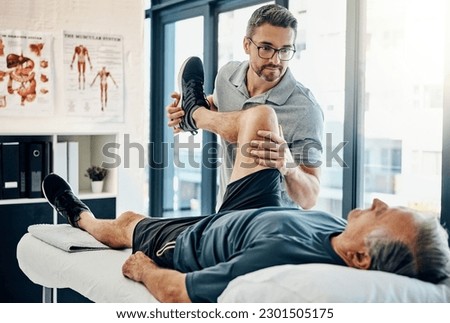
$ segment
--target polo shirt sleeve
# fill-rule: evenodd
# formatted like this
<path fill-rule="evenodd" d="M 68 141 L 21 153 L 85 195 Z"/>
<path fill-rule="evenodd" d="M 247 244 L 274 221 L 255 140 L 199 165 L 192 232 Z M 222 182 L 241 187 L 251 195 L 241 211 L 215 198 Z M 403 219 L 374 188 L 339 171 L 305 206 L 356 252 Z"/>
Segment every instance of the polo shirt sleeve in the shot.
<path fill-rule="evenodd" d="M 296 129 L 293 133 L 292 141 L 288 144 L 294 159 L 297 165 L 304 165 L 310 167 L 319 167 L 322 162 L 322 157 L 323 147 L 322 143 L 323 137 L 323 126 L 324 118 L 323 113 L 319 105 L 312 100 L 309 107 L 300 120 L 298 120 L 299 124 L 296 125 Z"/>
<path fill-rule="evenodd" d="M 232 66 L 231 62 L 228 62 L 227 64 L 220 68 L 216 76 L 215 81 L 214 88 L 212 96 L 213 96 L 213 100 L 215 105 L 218 110 L 221 110 L 221 106 L 222 102 L 220 98 L 224 96 L 224 87 L 228 86 L 227 77 L 229 77 L 229 72 L 231 64 Z"/>

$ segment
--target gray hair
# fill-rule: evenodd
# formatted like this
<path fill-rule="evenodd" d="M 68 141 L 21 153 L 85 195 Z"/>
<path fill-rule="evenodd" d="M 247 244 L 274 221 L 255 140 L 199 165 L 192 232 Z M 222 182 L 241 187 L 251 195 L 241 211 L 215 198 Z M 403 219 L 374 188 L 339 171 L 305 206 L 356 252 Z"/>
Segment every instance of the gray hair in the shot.
<path fill-rule="evenodd" d="M 279 5 L 275 4 L 270 4 L 261 7 L 254 11 L 252 15 L 247 24 L 246 36 L 251 38 L 254 34 L 255 28 L 267 23 L 273 26 L 287 28 L 289 27 L 293 29 L 296 38 L 297 32 L 297 20 L 288 9 Z"/>
<path fill-rule="evenodd" d="M 415 243 L 412 248 L 402 241 L 394 240 L 387 235 L 373 234 L 367 238 L 366 244 L 369 248 L 369 253 L 371 257 L 371 265 L 369 269 L 389 272 L 420 279 L 421 280 L 436 283 L 450 276 L 450 250 L 448 244 L 448 235 L 446 231 L 440 224 L 438 219 L 434 217 L 427 217 L 416 221 L 417 225 L 417 231 Z"/>

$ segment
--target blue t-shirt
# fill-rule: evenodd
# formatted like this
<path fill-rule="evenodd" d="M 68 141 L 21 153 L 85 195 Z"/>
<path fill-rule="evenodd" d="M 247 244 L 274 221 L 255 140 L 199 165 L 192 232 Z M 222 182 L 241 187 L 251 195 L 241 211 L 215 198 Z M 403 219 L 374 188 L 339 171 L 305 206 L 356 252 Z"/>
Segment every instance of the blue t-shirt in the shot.
<path fill-rule="evenodd" d="M 177 270 L 187 273 L 186 280 L 186 286 L 191 302 L 215 302 L 231 280 L 238 276 L 264 268 L 277 265 L 288 264 L 323 263 L 345 265 L 344 261 L 336 254 L 331 245 L 330 239 L 332 235 L 342 232 L 346 224 L 345 220 L 321 211 L 306 211 L 294 208 L 268 207 L 257 209 L 224 212 L 206 217 L 185 231 L 177 238 L 176 247 L 174 251 L 174 265 Z"/>

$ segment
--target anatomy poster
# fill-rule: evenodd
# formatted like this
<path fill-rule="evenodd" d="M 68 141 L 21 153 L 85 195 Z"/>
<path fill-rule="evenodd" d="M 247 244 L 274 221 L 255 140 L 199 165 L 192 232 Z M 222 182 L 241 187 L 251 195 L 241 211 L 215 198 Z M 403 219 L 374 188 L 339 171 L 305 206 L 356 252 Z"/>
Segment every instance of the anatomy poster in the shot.
<path fill-rule="evenodd" d="M 5 115 L 12 116 L 16 115 L 20 116 L 27 115 L 48 115 L 53 113 L 54 103 L 54 86 L 53 37 L 49 34 L 10 30 L 12 31 L 0 31 L 0 116 Z"/>
<path fill-rule="evenodd" d="M 64 86 L 65 92 L 65 102 L 67 115 L 82 116 L 87 116 L 110 121 L 123 121 L 123 96 L 124 82 L 123 59 L 123 40 L 121 36 L 74 32 L 65 31 L 63 35 L 64 68 L 65 82 Z"/>

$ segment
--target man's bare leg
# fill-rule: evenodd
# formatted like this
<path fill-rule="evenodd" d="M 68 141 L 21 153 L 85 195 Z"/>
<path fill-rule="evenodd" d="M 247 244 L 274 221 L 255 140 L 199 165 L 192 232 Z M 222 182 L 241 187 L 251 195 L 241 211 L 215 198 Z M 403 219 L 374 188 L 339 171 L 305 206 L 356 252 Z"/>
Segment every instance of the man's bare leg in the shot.
<path fill-rule="evenodd" d="M 103 98 L 104 104 L 105 109 L 107 105 L 107 100 L 108 86 L 106 83 L 103 88 L 103 92 L 104 100 Z"/>
<path fill-rule="evenodd" d="M 234 166 L 230 181 L 234 181 L 257 171 L 267 168 L 256 163 L 255 157 L 251 155 L 250 141 L 257 139 L 261 139 L 257 134 L 257 130 L 265 130 L 276 133 L 279 132 L 278 120 L 276 114 L 272 108 L 265 105 L 261 105 L 244 110 L 233 112 L 218 112 L 209 110 L 205 108 L 200 108 L 193 112 L 193 117 L 198 128 L 210 131 L 219 135 L 224 139 L 232 143 L 236 143 L 238 147 Z"/>
<path fill-rule="evenodd" d="M 132 248 L 132 240 L 134 229 L 138 222 L 145 218 L 144 216 L 130 211 L 123 213 L 117 218 L 113 220 L 96 219 L 91 212 L 86 211 L 80 214 L 80 219 L 77 223 L 79 227 L 89 233 L 99 241 L 107 245 L 112 248 Z"/>

